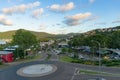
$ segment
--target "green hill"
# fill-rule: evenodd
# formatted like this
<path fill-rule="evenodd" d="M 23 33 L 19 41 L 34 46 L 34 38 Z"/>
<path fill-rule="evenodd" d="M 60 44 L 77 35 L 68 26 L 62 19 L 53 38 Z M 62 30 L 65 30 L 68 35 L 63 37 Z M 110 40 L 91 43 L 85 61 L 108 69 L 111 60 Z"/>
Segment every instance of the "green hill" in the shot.
<path fill-rule="evenodd" d="M 15 33 L 17 31 L 8 31 L 6 32 L 0 32 L 0 39 L 12 39 L 12 37 Z"/>
<path fill-rule="evenodd" d="M 38 40 L 40 38 L 51 38 L 55 36 L 55 35 L 43 32 L 39 32 L 31 31 L 30 32 L 37 36 Z M 16 30 L 12 30 L 14 31 L 1 32 L 0 33 L 0 39 L 12 39 L 12 36 L 15 34 Z"/>

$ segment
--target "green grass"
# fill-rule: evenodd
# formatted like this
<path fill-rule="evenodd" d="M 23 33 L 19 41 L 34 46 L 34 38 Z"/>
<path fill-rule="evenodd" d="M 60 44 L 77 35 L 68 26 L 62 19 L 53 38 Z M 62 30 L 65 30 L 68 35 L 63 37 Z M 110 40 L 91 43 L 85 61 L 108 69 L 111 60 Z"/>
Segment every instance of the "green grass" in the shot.
<path fill-rule="evenodd" d="M 6 68 L 10 65 L 6 64 L 2 64 L 1 66 L 0 64 L 0 69 Z"/>
<path fill-rule="evenodd" d="M 67 62 L 78 63 L 88 65 L 98 66 L 99 64 L 99 62 L 98 61 L 84 60 L 72 58 L 66 55 L 62 55 L 64 56 L 60 56 L 59 60 L 60 58 L 60 61 Z M 108 67 L 120 67 L 120 60 L 116 60 L 108 61 L 102 60 L 102 65 L 104 65 Z"/>
<path fill-rule="evenodd" d="M 116 74 L 104 72 L 95 71 L 89 70 L 79 70 L 79 73 L 82 74 L 87 74 L 94 75 L 98 75 L 111 76 L 120 76 L 120 74 Z"/>
<path fill-rule="evenodd" d="M 60 61 L 66 62 L 70 62 L 74 61 L 74 59 L 68 56 L 64 56 L 66 55 L 62 56 L 58 59 L 60 59 Z"/>
<path fill-rule="evenodd" d="M 38 55 L 39 54 L 35 55 L 34 55 L 26 57 L 27 58 L 17 60 L 16 62 L 28 62 L 38 60 L 42 57 L 41 56 L 40 54 Z"/>

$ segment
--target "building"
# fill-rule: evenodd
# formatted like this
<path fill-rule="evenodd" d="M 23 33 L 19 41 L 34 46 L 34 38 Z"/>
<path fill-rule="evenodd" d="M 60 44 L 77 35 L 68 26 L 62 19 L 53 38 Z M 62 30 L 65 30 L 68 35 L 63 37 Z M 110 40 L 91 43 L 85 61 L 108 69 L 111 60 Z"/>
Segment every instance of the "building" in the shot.
<path fill-rule="evenodd" d="M 14 58 L 13 53 L 12 52 L 4 51 L 0 51 L 0 61 L 5 62 L 13 62 Z"/>
<path fill-rule="evenodd" d="M 13 46 L 9 46 L 2 50 L 7 51 L 8 51 L 12 52 L 16 50 L 19 46 L 17 45 Z"/>
<path fill-rule="evenodd" d="M 0 45 L 4 45 L 8 43 L 7 42 L 3 40 L 0 40 Z"/>
<path fill-rule="evenodd" d="M 61 48 L 65 48 L 69 46 L 68 44 L 69 43 L 64 41 L 59 43 L 58 42 L 58 47 Z"/>
<path fill-rule="evenodd" d="M 47 41 L 49 42 L 40 42 L 40 46 L 43 47 L 47 45 L 50 45 L 54 43 L 54 41 L 52 40 Z"/>

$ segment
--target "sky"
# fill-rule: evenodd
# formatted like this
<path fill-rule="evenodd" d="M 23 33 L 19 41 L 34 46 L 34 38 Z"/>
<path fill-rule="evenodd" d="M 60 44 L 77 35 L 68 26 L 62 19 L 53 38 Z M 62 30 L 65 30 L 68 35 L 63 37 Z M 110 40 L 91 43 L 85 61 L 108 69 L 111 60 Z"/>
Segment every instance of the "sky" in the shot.
<path fill-rule="evenodd" d="M 107 28 L 112 27 L 119 26 L 120 24 L 120 0 L 0 0 L 0 32 L 8 31 L 13 30 L 21 29 L 25 29 L 33 31 L 41 32 L 45 32 L 53 34 L 58 34 L 77 33 L 81 33 L 95 29 Z"/>

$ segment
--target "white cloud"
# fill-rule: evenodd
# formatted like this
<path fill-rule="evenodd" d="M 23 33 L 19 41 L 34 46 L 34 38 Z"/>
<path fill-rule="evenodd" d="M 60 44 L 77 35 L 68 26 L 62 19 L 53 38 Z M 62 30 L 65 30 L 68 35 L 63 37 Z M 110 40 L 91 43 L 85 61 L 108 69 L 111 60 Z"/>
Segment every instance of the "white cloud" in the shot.
<path fill-rule="evenodd" d="M 40 26 L 40 30 L 42 30 L 46 29 L 46 25 L 44 24 L 40 24 L 39 28 Z"/>
<path fill-rule="evenodd" d="M 72 16 L 66 16 L 65 18 L 71 19 L 74 20 L 78 20 L 86 18 L 92 15 L 90 14 L 92 13 L 83 13 L 85 14 L 80 13 L 78 14 L 76 14 Z"/>
<path fill-rule="evenodd" d="M 120 20 L 116 20 L 111 23 L 120 23 Z"/>
<path fill-rule="evenodd" d="M 73 2 L 69 2 L 69 3 L 64 5 L 54 4 L 48 7 L 49 9 L 55 12 L 63 12 L 71 10 L 74 8 L 74 3 Z"/>
<path fill-rule="evenodd" d="M 45 9 L 42 8 L 34 10 L 32 14 L 33 14 L 33 17 L 38 18 L 43 14 L 44 10 Z"/>
<path fill-rule="evenodd" d="M 12 26 L 13 24 L 14 23 L 10 20 L 5 18 L 7 17 L 3 15 L 0 15 L 0 24 L 8 26 Z"/>
<path fill-rule="evenodd" d="M 76 14 L 71 16 L 66 16 L 65 18 L 66 20 L 62 21 L 69 26 L 76 26 L 81 24 L 81 22 L 80 21 L 88 18 L 93 14 L 90 13 L 78 13 L 80 14 Z"/>
<path fill-rule="evenodd" d="M 2 11 L 2 13 L 7 14 L 20 13 L 24 13 L 26 10 L 31 9 L 40 5 L 40 2 L 37 1 L 37 2 L 26 4 L 17 5 L 12 7 L 7 8 L 3 8 Z"/>

